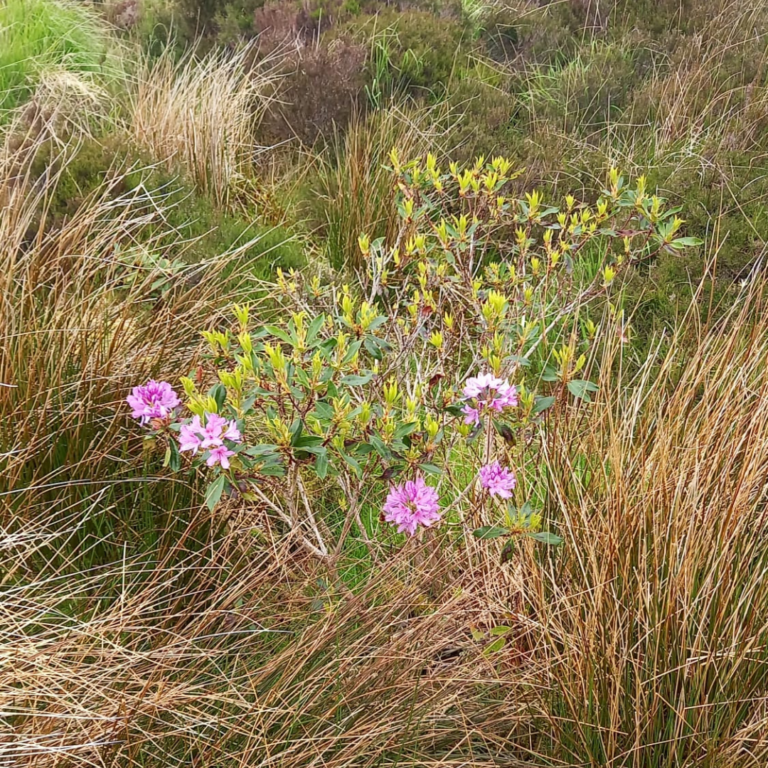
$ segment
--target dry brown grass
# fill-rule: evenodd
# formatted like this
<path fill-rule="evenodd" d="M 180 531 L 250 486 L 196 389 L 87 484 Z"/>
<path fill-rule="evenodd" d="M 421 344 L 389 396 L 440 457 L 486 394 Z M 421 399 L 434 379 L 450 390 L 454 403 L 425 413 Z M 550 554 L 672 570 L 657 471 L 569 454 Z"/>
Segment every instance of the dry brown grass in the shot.
<path fill-rule="evenodd" d="M 692 151 L 706 144 L 710 153 L 716 146 L 725 150 L 751 147 L 765 128 L 766 95 L 763 85 L 768 61 L 768 11 L 764 3 L 723 1 L 702 3 L 702 15 L 706 20 L 698 34 L 681 38 L 675 50 L 638 93 L 623 119 L 628 123 L 651 120 L 654 128 L 655 151 L 661 153 L 684 141 Z"/>
<path fill-rule="evenodd" d="M 248 46 L 238 53 L 214 51 L 199 61 L 191 53 L 176 63 L 170 50 L 157 61 L 143 63 L 130 105 L 129 132 L 133 140 L 153 158 L 166 164 L 170 171 L 181 170 L 218 203 L 223 205 L 243 187 L 257 150 L 255 129 L 274 90 L 275 75 L 274 60 L 269 58 L 253 65 L 254 50 Z"/>
<path fill-rule="evenodd" d="M 551 448 L 554 504 L 566 542 L 563 559 L 548 572 L 536 571 L 532 613 L 541 623 L 533 627 L 557 704 L 548 715 L 555 737 L 573 764 L 649 766 L 758 766 L 768 759 L 766 704 L 768 692 L 768 552 L 765 527 L 768 510 L 768 366 L 768 326 L 765 322 L 764 286 L 759 285 L 745 302 L 736 306 L 722 325 L 702 333 L 693 359 L 679 359 L 683 348 L 675 339 L 663 360 L 648 362 L 633 381 L 606 375 L 594 418 L 578 425 Z"/>
<path fill-rule="evenodd" d="M 197 330 L 237 293 L 236 281 L 222 282 L 222 275 L 239 252 L 225 253 L 168 275 L 160 265 L 144 264 L 127 255 L 159 252 L 182 257 L 186 245 L 164 226 L 164 197 L 125 184 L 125 170 L 116 167 L 96 193 L 85 199 L 74 215 L 54 224 L 48 210 L 66 166 L 76 155 L 73 147 L 64 145 L 41 177 L 33 175 L 34 158 L 48 137 L 34 128 L 25 139 L 13 130 L 0 151 L 0 296 L 0 407 L 3 417 L 0 433 L 2 485 L 9 492 L 66 481 L 101 478 L 103 472 L 131 471 L 136 463 L 124 453 L 125 419 L 119 404 L 129 388 L 151 376 L 174 377 L 189 369 L 197 344 Z M 0 498 L 0 517 L 6 525 L 18 513 L 25 517 L 37 509 L 28 495 L 18 508 L 14 496 Z M 163 296 L 152 286 L 162 277 L 170 288 Z"/>

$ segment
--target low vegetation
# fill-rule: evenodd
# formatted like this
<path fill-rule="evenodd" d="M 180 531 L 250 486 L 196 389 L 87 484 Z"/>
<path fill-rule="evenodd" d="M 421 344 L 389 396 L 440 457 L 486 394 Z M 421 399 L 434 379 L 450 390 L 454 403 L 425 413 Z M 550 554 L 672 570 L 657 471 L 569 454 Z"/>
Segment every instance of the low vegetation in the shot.
<path fill-rule="evenodd" d="M 768 14 L 764 3 L 725 0 L 405 3 L 263 0 L 8 0 L 0 9 L 0 657 L 0 763 L 23 766 L 276 766 L 441 766 L 757 768 L 768 763 L 768 548 L 765 533 L 768 429 L 765 235 Z"/>

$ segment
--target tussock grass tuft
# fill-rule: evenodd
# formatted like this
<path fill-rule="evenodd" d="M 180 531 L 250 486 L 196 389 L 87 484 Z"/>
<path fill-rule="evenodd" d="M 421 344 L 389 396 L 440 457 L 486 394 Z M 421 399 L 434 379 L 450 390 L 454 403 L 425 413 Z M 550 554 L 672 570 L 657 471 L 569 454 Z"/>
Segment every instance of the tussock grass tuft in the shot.
<path fill-rule="evenodd" d="M 604 377 L 601 402 L 549 447 L 553 507 L 566 541 L 561 560 L 532 572 L 531 628 L 550 688 L 547 705 L 555 753 L 568 764 L 649 766 L 762 766 L 768 756 L 765 703 L 768 692 L 768 550 L 765 537 L 768 464 L 768 368 L 768 326 L 765 322 L 764 286 L 757 286 L 719 325 L 700 335 L 698 348 L 688 360 L 677 337 L 663 360 L 649 359 L 634 379 Z"/>
<path fill-rule="evenodd" d="M 152 376 L 174 377 L 191 368 L 197 346 L 197 331 L 225 302 L 222 295 L 237 296 L 238 277 L 223 278 L 248 245 L 189 266 L 180 258 L 165 266 L 154 251 L 182 256 L 186 245 L 164 227 L 164 195 L 127 184 L 124 170 L 118 168 L 66 218 L 56 221 L 48 213 L 59 182 L 76 153 L 71 147 L 62 147 L 43 176 L 34 176 L 32 166 L 46 139 L 35 133 L 19 144 L 18 134 L 12 131 L 0 155 L 0 293 L 0 409 L 4 417 L 0 433 L 0 521 L 11 528 L 47 509 L 48 523 L 53 524 L 57 511 L 120 483 L 119 478 L 144 474 L 137 445 L 127 438 L 123 399 L 132 386 Z"/>
<path fill-rule="evenodd" d="M 271 59 L 256 65 L 249 64 L 254 54 L 250 46 L 237 53 L 214 51 L 198 61 L 190 52 L 176 63 L 169 48 L 158 60 L 145 62 L 141 69 L 130 107 L 130 134 L 137 145 L 170 169 L 180 169 L 217 203 L 223 205 L 236 198 L 238 190 L 244 189 L 256 152 L 255 128 L 273 90 L 275 75 Z"/>

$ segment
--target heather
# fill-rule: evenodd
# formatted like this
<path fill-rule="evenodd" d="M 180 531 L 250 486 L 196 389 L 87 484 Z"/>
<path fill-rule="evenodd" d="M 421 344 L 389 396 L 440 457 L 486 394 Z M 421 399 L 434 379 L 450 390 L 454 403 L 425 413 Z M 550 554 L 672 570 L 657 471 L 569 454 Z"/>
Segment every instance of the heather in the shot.
<path fill-rule="evenodd" d="M 0 11 L 0 763 L 23 766 L 503 766 L 751 767 L 768 760 L 768 551 L 765 534 L 767 460 L 764 140 L 768 15 L 761 2 L 379 2 L 222 0 L 10 0 Z"/>

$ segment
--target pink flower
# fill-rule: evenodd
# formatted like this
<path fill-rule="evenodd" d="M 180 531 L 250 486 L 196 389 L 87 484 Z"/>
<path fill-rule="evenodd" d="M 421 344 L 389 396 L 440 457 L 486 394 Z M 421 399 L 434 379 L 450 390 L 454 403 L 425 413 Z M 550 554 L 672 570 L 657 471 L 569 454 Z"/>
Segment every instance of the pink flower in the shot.
<path fill-rule="evenodd" d="M 411 536 L 415 535 L 418 525 L 429 527 L 440 520 L 441 516 L 438 495 L 435 489 L 426 485 L 423 478 L 419 477 L 414 480 L 391 488 L 388 495 L 383 508 L 385 521 L 396 524 L 398 532 L 408 532 Z"/>
<path fill-rule="evenodd" d="M 479 397 L 482 392 L 489 389 L 497 389 L 504 385 L 509 386 L 507 383 L 491 374 L 481 374 L 480 376 L 467 379 L 463 391 L 464 396 L 466 399 Z"/>
<path fill-rule="evenodd" d="M 480 421 L 481 413 L 484 409 L 490 408 L 499 412 L 508 407 L 516 407 L 518 403 L 518 395 L 516 387 L 501 379 L 489 374 L 483 374 L 466 380 L 463 390 L 464 400 L 476 399 L 476 407 L 466 404 L 462 410 L 465 415 L 465 423 L 472 423 L 476 424 Z"/>
<path fill-rule="evenodd" d="M 133 410 L 131 416 L 144 424 L 155 418 L 166 418 L 180 402 L 178 397 L 168 382 L 151 380 L 144 385 L 134 387 L 131 394 L 126 399 Z"/>
<path fill-rule="evenodd" d="M 516 407 L 518 404 L 518 395 L 516 387 L 505 383 L 503 387 L 498 389 L 499 396 L 491 402 L 491 407 L 499 412 L 506 407 Z"/>
<path fill-rule="evenodd" d="M 201 448 L 217 447 L 222 444 L 222 431 L 228 422 L 225 418 L 215 413 L 205 413 L 206 423 L 202 433 Z"/>
<path fill-rule="evenodd" d="M 228 469 L 230 466 L 229 457 L 235 455 L 235 452 L 228 449 L 223 445 L 221 445 L 211 449 L 208 459 L 206 461 L 207 466 L 211 467 L 220 462 L 221 468 Z"/>
<path fill-rule="evenodd" d="M 461 410 L 465 414 L 464 423 L 467 424 L 475 424 L 479 423 L 480 419 L 480 415 L 478 409 L 473 407 L 466 403 Z"/>
<path fill-rule="evenodd" d="M 516 478 L 514 472 L 500 465 L 497 460 L 492 463 L 482 467 L 479 472 L 479 476 L 482 487 L 488 490 L 492 496 L 497 496 L 503 499 L 508 499 L 512 497 L 512 492 L 516 485 Z"/>
<path fill-rule="evenodd" d="M 234 451 L 229 451 L 224 444 L 224 439 L 236 443 L 241 441 L 241 434 L 234 420 L 228 420 L 218 414 L 205 412 L 205 425 L 203 425 L 199 416 L 195 415 L 190 423 L 181 426 L 179 437 L 179 451 L 190 451 L 195 455 L 200 450 L 210 449 L 210 454 L 206 462 L 210 467 L 219 462 L 224 469 L 229 467 L 228 457 L 234 455 Z"/>
<path fill-rule="evenodd" d="M 200 417 L 195 415 L 190 424 L 185 424 L 181 426 L 179 438 L 179 449 L 181 452 L 190 451 L 195 455 L 201 447 L 201 439 L 204 429 L 200 421 Z"/>

